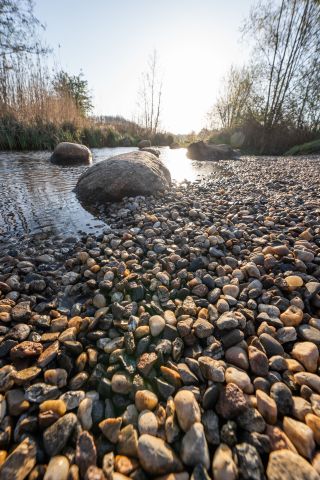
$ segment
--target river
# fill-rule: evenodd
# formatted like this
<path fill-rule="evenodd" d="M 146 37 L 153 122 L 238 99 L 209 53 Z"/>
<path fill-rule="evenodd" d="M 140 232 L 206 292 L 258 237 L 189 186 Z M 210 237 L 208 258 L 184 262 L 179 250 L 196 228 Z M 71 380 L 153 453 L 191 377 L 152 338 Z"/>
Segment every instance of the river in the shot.
<path fill-rule="evenodd" d="M 81 173 L 88 167 L 84 166 L 63 167 L 52 164 L 49 160 L 51 153 L 46 151 L 36 152 L 0 152 L 0 242 L 7 242 L 12 238 L 16 239 L 26 235 L 44 232 L 67 235 L 75 235 L 81 232 L 99 232 L 105 226 L 102 222 L 84 209 L 79 203 L 73 190 Z M 217 163 L 192 161 L 186 157 L 186 149 L 172 150 L 168 148 L 161 148 L 161 158 L 171 172 L 172 179 L 178 182 L 200 180 L 202 176 L 206 176 L 217 168 Z M 111 148 L 93 149 L 93 164 L 118 154 L 132 151 L 134 148 Z"/>

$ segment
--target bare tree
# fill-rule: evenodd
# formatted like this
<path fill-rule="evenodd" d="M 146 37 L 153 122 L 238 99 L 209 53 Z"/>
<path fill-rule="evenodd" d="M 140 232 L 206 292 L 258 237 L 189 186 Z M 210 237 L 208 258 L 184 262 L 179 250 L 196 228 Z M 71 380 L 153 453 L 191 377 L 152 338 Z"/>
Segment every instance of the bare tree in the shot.
<path fill-rule="evenodd" d="M 320 16 L 320 3 L 316 0 L 290 0 L 270 1 L 260 0 L 252 9 L 249 17 L 244 26 L 245 35 L 252 35 L 255 42 L 255 61 L 260 67 L 262 74 L 262 87 L 265 100 L 263 123 L 266 129 L 271 129 L 276 125 L 288 119 L 298 126 L 310 122 L 311 118 L 308 112 L 308 103 L 314 90 L 319 91 Z"/>
<path fill-rule="evenodd" d="M 38 62 L 40 57 L 44 54 L 48 53 L 49 49 L 40 42 L 39 33 L 44 27 L 35 16 L 33 10 L 34 7 L 33 0 L 0 0 L 0 102 L 4 104 L 8 103 L 12 85 L 15 81 L 16 73 L 21 70 L 21 64 L 26 64 L 30 62 Z"/>
<path fill-rule="evenodd" d="M 255 73 L 248 67 L 238 67 L 232 66 L 222 81 L 223 86 L 219 96 L 208 115 L 211 128 L 231 128 L 240 126 L 244 119 L 253 115 L 252 111 L 257 111 L 261 101 L 255 92 Z"/>
<path fill-rule="evenodd" d="M 42 45 L 38 37 L 38 30 L 44 27 L 36 17 L 33 12 L 34 5 L 32 0 L 0 0 L 0 57 L 7 58 L 12 55 L 24 53 L 47 53 L 48 49 Z"/>
<path fill-rule="evenodd" d="M 138 104 L 139 108 L 139 116 L 138 120 L 141 126 L 145 128 L 150 135 L 156 134 L 159 129 L 160 123 L 161 106 L 162 96 L 162 88 L 163 86 L 159 63 L 159 59 L 157 51 L 153 50 L 148 59 L 147 70 L 142 75 L 141 85 L 138 96 L 139 96 Z"/>

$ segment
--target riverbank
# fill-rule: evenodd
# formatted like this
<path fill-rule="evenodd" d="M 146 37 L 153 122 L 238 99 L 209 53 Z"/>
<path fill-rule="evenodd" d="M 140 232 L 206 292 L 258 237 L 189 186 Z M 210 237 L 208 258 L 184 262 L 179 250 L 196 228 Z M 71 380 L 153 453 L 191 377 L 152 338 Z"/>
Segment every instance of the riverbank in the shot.
<path fill-rule="evenodd" d="M 124 120 L 107 124 L 100 124 L 87 118 L 79 119 L 75 122 L 38 122 L 26 123 L 17 120 L 13 117 L 0 118 L 0 151 L 30 151 L 53 150 L 57 144 L 64 141 L 85 144 L 88 148 L 121 147 L 136 146 L 141 139 L 150 138 L 153 145 L 164 146 L 169 146 L 174 142 L 174 138 L 172 134 L 168 133 L 158 133 L 151 136 L 142 128 L 132 122 L 128 122 Z"/>
<path fill-rule="evenodd" d="M 2 340 L 0 344 L 1 456 L 0 478 L 9 477 L 14 469 L 24 479 L 32 469 L 40 475 L 49 462 L 48 472 L 58 478 L 110 478 L 114 469 L 114 479 L 160 477 L 174 472 L 172 479 L 213 478 L 252 478 L 276 480 L 281 470 L 283 478 L 320 478 L 319 438 L 320 252 L 319 159 L 247 159 L 219 162 L 218 169 L 199 182 L 183 182 L 157 198 L 133 198 L 100 210 L 100 217 L 108 226 L 100 236 L 85 234 L 80 238 L 39 236 L 12 245 L 0 260 L 0 313 Z"/>

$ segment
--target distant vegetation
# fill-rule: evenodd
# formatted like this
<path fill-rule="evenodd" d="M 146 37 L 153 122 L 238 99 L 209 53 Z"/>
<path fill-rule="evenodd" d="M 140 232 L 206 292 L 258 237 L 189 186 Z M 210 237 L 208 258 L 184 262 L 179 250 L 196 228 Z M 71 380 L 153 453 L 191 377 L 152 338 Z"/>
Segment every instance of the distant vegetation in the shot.
<path fill-rule="evenodd" d="M 11 150 L 52 149 L 60 141 L 80 142 L 90 147 L 135 146 L 140 139 L 147 138 L 155 145 L 169 145 L 173 143 L 183 146 L 198 140 L 206 140 L 212 143 L 226 143 L 247 153 L 276 155 L 291 151 L 314 152 L 320 137 L 320 40 L 319 30 L 320 14 L 320 3 L 315 0 L 257 0 L 243 28 L 247 46 L 252 46 L 251 63 L 241 66 L 232 66 L 223 81 L 221 92 L 208 115 L 209 127 L 198 133 L 193 132 L 187 135 L 174 135 L 161 131 L 162 78 L 158 55 L 155 50 L 149 57 L 146 70 L 142 75 L 139 95 L 137 121 L 129 121 L 119 116 L 107 116 L 93 117 L 92 112 L 92 99 L 88 83 L 81 72 L 77 75 L 71 75 L 64 70 L 48 71 L 47 58 L 52 52 L 41 40 L 42 25 L 34 15 L 32 0 L 0 0 L 0 150 Z M 301 144 L 302 148 L 290 148 Z"/>
<path fill-rule="evenodd" d="M 286 152 L 286 155 L 299 155 L 316 154 L 320 154 L 320 139 L 300 145 L 295 146 Z"/>
<path fill-rule="evenodd" d="M 152 114 L 151 125 L 142 126 L 119 117 L 92 117 L 92 100 L 88 83 L 82 73 L 74 76 L 62 70 L 51 72 L 46 66 L 46 59 L 51 53 L 50 49 L 41 43 L 40 36 L 43 27 L 34 15 L 32 0 L 0 0 L 0 150 L 11 150 L 52 149 L 60 141 L 70 141 L 83 143 L 90 147 L 135 146 L 140 139 L 147 137 L 151 139 L 152 143 L 160 145 L 170 145 L 174 140 L 172 135 L 159 132 L 158 126 L 160 105 L 158 97 L 156 114 Z M 152 76 L 150 81 L 156 81 Z M 152 104 L 152 110 L 156 106 Z"/>
<path fill-rule="evenodd" d="M 250 64 L 239 67 L 232 66 L 223 83 L 221 93 L 209 114 L 209 119 L 212 127 L 220 130 L 210 133 L 211 141 L 215 143 L 225 142 L 232 144 L 234 139 L 236 145 L 249 152 L 275 154 L 284 153 L 292 146 L 319 138 L 320 134 L 320 37 L 319 33 L 320 15 L 320 3 L 316 0 L 284 0 L 271 2 L 267 0 L 260 0 L 255 3 L 248 18 L 243 27 L 246 45 L 253 46 Z"/>

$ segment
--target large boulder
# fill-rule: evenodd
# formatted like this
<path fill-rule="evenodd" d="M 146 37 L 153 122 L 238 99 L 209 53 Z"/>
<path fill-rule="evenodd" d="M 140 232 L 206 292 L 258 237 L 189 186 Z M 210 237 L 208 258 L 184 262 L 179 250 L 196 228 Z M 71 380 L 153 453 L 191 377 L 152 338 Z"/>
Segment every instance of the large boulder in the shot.
<path fill-rule="evenodd" d="M 197 160 L 202 160 L 215 161 L 227 159 L 234 159 L 237 155 L 236 153 L 230 146 L 222 144 L 220 145 L 214 145 L 208 144 L 202 141 L 198 141 L 200 142 L 195 142 L 189 145 L 187 154 L 190 159 Z"/>
<path fill-rule="evenodd" d="M 136 151 L 121 154 L 105 160 L 92 166 L 83 173 L 78 180 L 75 190 L 80 200 L 85 204 L 94 204 L 98 203 L 103 204 L 110 201 L 118 201 L 127 196 L 150 195 L 168 188 L 171 182 L 170 172 L 157 157 L 148 152 Z"/>
<path fill-rule="evenodd" d="M 141 140 L 137 145 L 139 149 L 141 149 L 147 147 L 151 147 L 151 141 L 149 140 Z"/>
<path fill-rule="evenodd" d="M 89 149 L 84 145 L 68 142 L 60 142 L 55 148 L 50 160 L 53 163 L 63 165 L 88 164 L 90 164 L 92 160 L 92 155 Z"/>
<path fill-rule="evenodd" d="M 143 151 L 148 152 L 158 157 L 160 157 L 160 149 L 159 149 L 155 147 L 144 147 L 139 150 Z"/>

